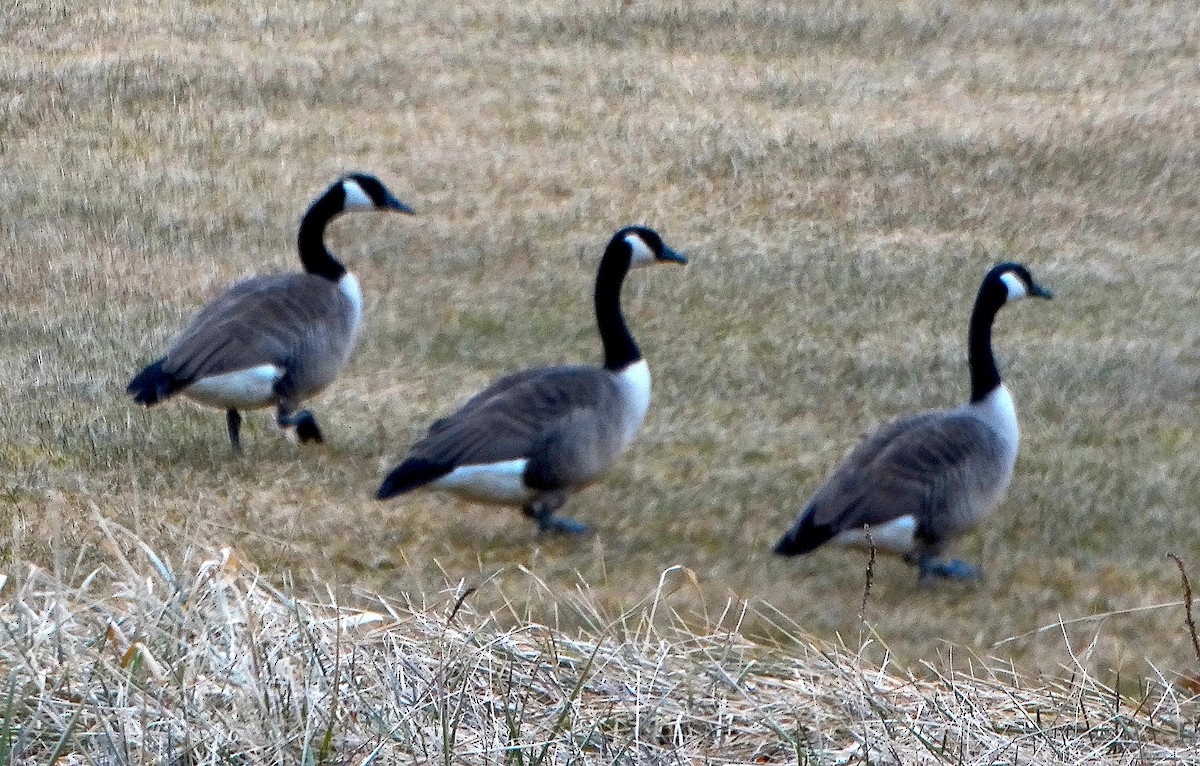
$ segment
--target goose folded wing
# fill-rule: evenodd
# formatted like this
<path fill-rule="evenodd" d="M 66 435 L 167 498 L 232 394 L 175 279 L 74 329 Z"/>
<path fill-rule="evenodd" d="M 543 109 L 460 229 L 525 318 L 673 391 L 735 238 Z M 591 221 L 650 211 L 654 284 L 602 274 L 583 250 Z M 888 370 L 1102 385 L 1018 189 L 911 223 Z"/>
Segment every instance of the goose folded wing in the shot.
<path fill-rule="evenodd" d="M 448 416 L 435 420 L 430 426 L 427 432 L 431 435 L 446 427 L 460 422 L 473 411 L 482 407 L 493 401 L 506 396 L 521 397 L 520 388 L 541 377 L 560 370 L 574 369 L 565 366 L 564 368 L 535 368 L 522 370 L 506 374 L 492 381 L 482 390 L 474 395 L 455 412 Z"/>
<path fill-rule="evenodd" d="M 600 402 L 618 396 L 615 384 L 600 370 L 584 367 L 558 367 L 522 371 L 499 378 L 471 399 L 458 412 L 434 422 L 426 436 L 413 447 L 410 456 L 448 467 L 484 464 L 527 457 L 547 432 L 553 431 L 566 419 L 577 417 L 577 412 L 597 407 Z"/>
<path fill-rule="evenodd" d="M 951 411 L 915 415 L 900 419 L 875 431 L 848 456 L 810 502 L 811 524 L 829 529 L 832 534 L 869 525 L 877 526 L 911 514 L 920 522 L 928 521 L 931 514 L 953 512 L 953 494 L 973 485 L 972 475 L 999 449 L 998 437 L 978 418 Z"/>
<path fill-rule="evenodd" d="M 344 298 L 333 284 L 322 278 L 307 274 L 287 274 L 268 277 L 253 278 L 239 283 L 206 305 L 172 343 L 165 357 L 164 370 L 180 381 L 186 383 L 212 376 L 268 364 L 286 366 L 315 335 L 338 324 L 337 302 Z"/>

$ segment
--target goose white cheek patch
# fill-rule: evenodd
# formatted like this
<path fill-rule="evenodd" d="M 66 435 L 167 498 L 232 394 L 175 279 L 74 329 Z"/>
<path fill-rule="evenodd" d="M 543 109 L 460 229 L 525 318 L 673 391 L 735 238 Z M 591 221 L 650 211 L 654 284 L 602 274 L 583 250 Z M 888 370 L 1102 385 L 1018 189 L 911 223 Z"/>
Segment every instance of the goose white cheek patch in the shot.
<path fill-rule="evenodd" d="M 344 199 L 343 205 L 344 209 L 365 208 L 375 208 L 375 203 L 371 198 L 355 180 L 351 179 L 343 181 Z"/>
<path fill-rule="evenodd" d="M 656 257 L 654 253 L 651 249 L 639 235 L 630 233 L 624 239 L 631 249 L 631 266 L 637 266 L 647 264 L 655 261 Z"/>
<path fill-rule="evenodd" d="M 1007 300 L 1012 301 L 1027 297 L 1028 293 L 1023 281 L 1017 275 L 1012 272 L 1005 272 L 1000 276 L 1000 280 L 1005 284 L 1008 292 Z"/>

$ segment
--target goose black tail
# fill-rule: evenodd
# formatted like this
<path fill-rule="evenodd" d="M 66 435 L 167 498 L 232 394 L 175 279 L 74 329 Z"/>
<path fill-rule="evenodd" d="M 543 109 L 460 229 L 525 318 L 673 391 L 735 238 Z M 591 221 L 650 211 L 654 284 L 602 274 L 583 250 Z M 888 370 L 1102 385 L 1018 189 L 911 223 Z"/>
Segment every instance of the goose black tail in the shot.
<path fill-rule="evenodd" d="M 816 510 L 812 506 L 806 508 L 792 528 L 779 540 L 774 549 L 775 554 L 790 556 L 801 555 L 810 552 L 833 538 L 834 532 L 830 526 L 814 524 L 813 519 Z"/>
<path fill-rule="evenodd" d="M 177 379 L 163 369 L 165 358 L 160 358 L 146 367 L 133 378 L 127 386 L 127 391 L 137 403 L 151 406 L 169 397 L 183 387 Z"/>
<path fill-rule="evenodd" d="M 384 500 L 405 493 L 434 481 L 451 472 L 452 468 L 446 465 L 436 464 L 420 458 L 410 458 L 391 471 L 384 480 L 376 494 L 377 499 Z"/>

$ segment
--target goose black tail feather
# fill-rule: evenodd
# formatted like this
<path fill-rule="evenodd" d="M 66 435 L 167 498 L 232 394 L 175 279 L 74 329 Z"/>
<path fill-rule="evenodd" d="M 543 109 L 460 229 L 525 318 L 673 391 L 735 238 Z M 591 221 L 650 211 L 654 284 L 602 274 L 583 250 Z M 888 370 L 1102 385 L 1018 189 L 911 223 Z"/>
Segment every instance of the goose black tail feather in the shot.
<path fill-rule="evenodd" d="M 160 358 L 146 367 L 131 380 L 127 387 L 127 391 L 133 398 L 135 402 L 148 406 L 152 406 L 169 397 L 185 386 L 181 382 L 163 369 L 165 358 Z"/>
<path fill-rule="evenodd" d="M 790 556 L 801 555 L 810 552 L 827 542 L 834 537 L 834 531 L 830 526 L 814 524 L 812 520 L 814 515 L 814 509 L 809 507 L 801 516 L 790 530 L 779 540 L 774 549 L 775 554 Z"/>
<path fill-rule="evenodd" d="M 432 463 L 420 458 L 410 458 L 391 471 L 384 480 L 376 494 L 377 499 L 383 500 L 405 493 L 434 481 L 451 472 L 452 468 L 445 465 Z"/>

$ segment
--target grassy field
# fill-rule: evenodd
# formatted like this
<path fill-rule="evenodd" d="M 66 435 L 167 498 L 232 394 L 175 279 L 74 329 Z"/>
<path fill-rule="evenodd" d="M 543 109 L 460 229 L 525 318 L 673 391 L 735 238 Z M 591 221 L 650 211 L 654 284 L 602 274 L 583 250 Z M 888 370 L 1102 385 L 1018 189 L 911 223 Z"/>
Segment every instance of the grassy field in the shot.
<path fill-rule="evenodd" d="M 749 635 L 786 638 L 764 603 L 820 639 L 857 641 L 866 556 L 832 549 L 796 561 L 773 558 L 770 548 L 829 470 L 872 425 L 912 410 L 957 404 L 966 398 L 965 323 L 979 278 L 994 261 L 1021 259 L 1057 299 L 1007 308 L 997 321 L 997 351 L 1023 425 L 1022 451 L 1008 502 L 955 552 L 985 565 L 980 586 L 921 589 L 901 561 L 879 560 L 865 616 L 882 645 L 906 668 L 955 652 L 1010 660 L 1032 673 L 1086 672 L 1123 683 L 1196 672 L 1172 550 L 1200 577 L 1200 318 L 1200 113 L 1195 109 L 1199 29 L 1192 3 L 825 2 L 523 3 L 104 2 L 48 1 L 11 4 L 0 17 L 0 224 L 5 267 L 0 275 L 0 550 L 11 571 L 31 562 L 75 583 L 98 561 L 99 519 L 111 520 L 168 554 L 193 544 L 230 545 L 274 576 L 326 582 L 349 599 L 355 587 L 442 604 L 460 584 L 484 583 L 474 610 L 531 602 L 538 616 L 582 584 L 594 614 L 613 617 L 656 587 L 669 566 L 670 609 L 699 624 L 733 600 L 754 605 L 743 628 Z M 589 299 L 596 261 L 611 231 L 632 221 L 652 224 L 693 263 L 631 276 L 625 308 L 655 376 L 654 402 L 639 441 L 613 472 L 564 509 L 599 531 L 586 540 L 543 538 L 517 513 L 426 493 L 381 505 L 370 498 L 381 476 L 426 427 L 500 372 L 536 364 L 598 359 Z M 249 420 L 243 459 L 230 454 L 220 413 L 177 402 L 143 413 L 122 390 L 204 300 L 245 274 L 296 269 L 295 225 L 306 204 L 341 172 L 372 170 L 421 215 L 349 217 L 331 227 L 330 245 L 362 279 L 367 305 L 363 342 L 340 384 L 313 404 L 329 443 L 304 450 L 278 436 L 265 413 Z"/>

